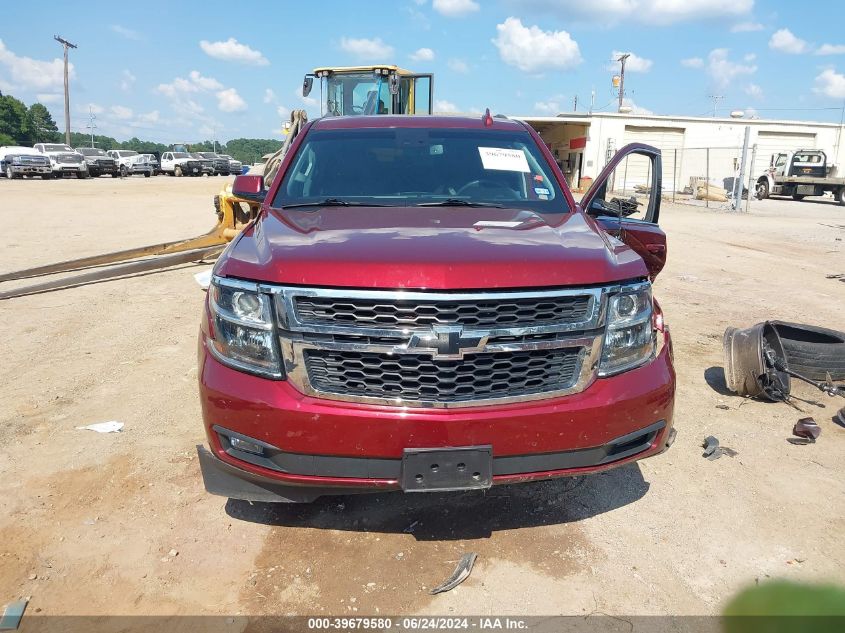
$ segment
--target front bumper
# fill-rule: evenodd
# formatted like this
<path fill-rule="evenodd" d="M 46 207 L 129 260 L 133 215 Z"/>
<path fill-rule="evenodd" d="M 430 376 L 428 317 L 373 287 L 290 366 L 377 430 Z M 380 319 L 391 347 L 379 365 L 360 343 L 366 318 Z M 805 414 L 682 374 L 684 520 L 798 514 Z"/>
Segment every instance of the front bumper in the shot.
<path fill-rule="evenodd" d="M 492 445 L 494 485 L 598 472 L 662 452 L 671 441 L 675 383 L 669 335 L 666 331 L 663 347 L 652 363 L 613 377 L 598 379 L 582 392 L 557 398 L 504 405 L 454 409 L 410 409 L 324 400 L 301 394 L 285 381 L 273 381 L 235 371 L 219 363 L 206 351 L 203 333 L 200 337 L 200 397 L 210 451 L 199 450 L 207 490 L 214 494 L 256 501 L 308 501 L 322 495 L 400 489 L 402 456 L 406 449 Z M 265 445 L 264 457 L 234 449 L 227 438 L 233 435 Z"/>
<path fill-rule="evenodd" d="M 87 164 L 60 164 L 52 164 L 52 171 L 55 175 L 59 175 L 83 173 L 88 173 L 88 169 Z"/>
<path fill-rule="evenodd" d="M 150 173 L 152 170 L 152 166 L 148 164 L 132 164 L 123 166 L 128 174 L 132 175 L 137 174 L 141 174 Z"/>
<path fill-rule="evenodd" d="M 52 167 L 48 165 L 41 166 L 27 165 L 16 165 L 9 163 L 8 166 L 14 175 L 37 175 L 52 174 Z"/>
<path fill-rule="evenodd" d="M 91 175 L 113 174 L 118 172 L 118 167 L 116 163 L 104 164 L 92 163 L 88 163 L 88 170 Z"/>

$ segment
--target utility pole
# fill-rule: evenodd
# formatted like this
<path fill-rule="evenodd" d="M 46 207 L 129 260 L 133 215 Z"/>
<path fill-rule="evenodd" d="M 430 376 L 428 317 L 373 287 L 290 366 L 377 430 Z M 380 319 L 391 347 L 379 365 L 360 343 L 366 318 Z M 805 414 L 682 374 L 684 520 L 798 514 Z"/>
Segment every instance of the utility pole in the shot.
<path fill-rule="evenodd" d="M 54 39 L 62 45 L 64 50 L 64 92 L 65 114 L 65 136 L 66 144 L 70 146 L 70 118 L 69 95 L 68 68 L 68 49 L 71 48 L 77 49 L 77 46 L 59 36 L 54 36 Z"/>
<path fill-rule="evenodd" d="M 578 97 L 576 94 L 574 97 L 574 101 L 573 112 L 577 112 L 578 98 Z"/>
<path fill-rule="evenodd" d="M 624 86 L 625 66 L 626 60 L 630 57 L 630 53 L 625 53 L 620 56 L 616 61 L 621 62 L 620 82 L 618 100 L 618 111 L 622 112 L 624 93 Z"/>
<path fill-rule="evenodd" d="M 594 108 L 595 102 L 595 88 L 591 88 L 591 93 L 590 106 L 589 113 L 592 114 Z"/>
<path fill-rule="evenodd" d="M 713 100 L 713 118 L 717 118 L 717 106 L 719 101 L 725 98 L 724 97 L 723 95 L 709 95 L 709 98 Z"/>
<path fill-rule="evenodd" d="M 96 116 L 93 112 L 93 108 L 89 104 L 89 122 L 86 127 L 90 129 L 91 141 L 91 148 L 95 148 L 94 139 L 94 130 L 98 128 L 95 123 Z"/>

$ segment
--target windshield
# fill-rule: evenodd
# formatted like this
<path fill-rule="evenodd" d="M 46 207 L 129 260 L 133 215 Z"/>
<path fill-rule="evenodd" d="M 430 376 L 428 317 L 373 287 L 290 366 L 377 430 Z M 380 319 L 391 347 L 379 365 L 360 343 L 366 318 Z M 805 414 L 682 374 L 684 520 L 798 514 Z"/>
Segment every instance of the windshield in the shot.
<path fill-rule="evenodd" d="M 388 78 L 383 76 L 376 77 L 371 71 L 367 73 L 339 74 L 331 75 L 327 81 L 327 90 L 326 111 L 329 116 L 390 113 L 392 99 L 389 89 Z"/>
<path fill-rule="evenodd" d="M 59 144 L 46 144 L 43 146 L 45 152 L 73 152 L 73 149 L 67 145 Z"/>
<path fill-rule="evenodd" d="M 191 157 L 186 153 L 182 152 L 174 152 L 172 155 L 174 159 L 189 158 Z"/>
<path fill-rule="evenodd" d="M 369 129 L 313 131 L 308 134 L 284 178 L 273 202 L 274 207 L 313 203 L 332 198 L 355 204 L 376 204 L 384 206 L 411 206 L 421 204 L 484 203 L 523 208 L 546 213 L 565 213 L 570 209 L 548 165 L 532 137 L 524 131 L 398 128 L 373 128 Z"/>
<path fill-rule="evenodd" d="M 126 157 L 138 155 L 139 154 L 135 151 L 118 151 L 117 154 L 121 157 Z"/>
<path fill-rule="evenodd" d="M 215 154 L 210 152 L 203 152 L 205 153 L 200 153 L 201 156 L 205 158 L 214 159 L 219 157 Z"/>
<path fill-rule="evenodd" d="M 80 148 L 76 150 L 76 151 L 86 156 L 105 156 L 106 154 L 104 150 L 96 148 Z"/>

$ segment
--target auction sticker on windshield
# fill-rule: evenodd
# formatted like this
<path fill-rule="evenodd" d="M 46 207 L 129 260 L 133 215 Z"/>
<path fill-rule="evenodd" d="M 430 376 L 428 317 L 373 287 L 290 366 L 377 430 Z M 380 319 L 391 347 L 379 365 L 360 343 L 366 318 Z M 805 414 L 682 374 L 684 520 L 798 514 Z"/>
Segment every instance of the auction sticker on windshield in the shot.
<path fill-rule="evenodd" d="M 484 169 L 491 170 L 499 170 L 529 173 L 530 169 L 524 151 L 520 149 L 514 149 L 483 147 L 478 147 Z"/>

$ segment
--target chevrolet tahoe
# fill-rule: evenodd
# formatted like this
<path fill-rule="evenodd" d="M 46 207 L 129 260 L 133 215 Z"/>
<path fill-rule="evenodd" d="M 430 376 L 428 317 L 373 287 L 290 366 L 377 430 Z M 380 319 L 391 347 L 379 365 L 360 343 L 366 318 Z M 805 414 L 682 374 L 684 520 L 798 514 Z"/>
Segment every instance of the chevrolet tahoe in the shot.
<path fill-rule="evenodd" d="M 265 189 L 262 176 L 237 176 L 232 193 L 261 206 L 255 219 L 233 240 L 216 263 L 203 311 L 198 344 L 200 401 L 208 447 L 197 447 L 205 486 L 213 494 L 252 501 L 309 502 L 322 495 L 383 491 L 423 492 L 465 490 L 598 472 L 659 454 L 672 443 L 675 382 L 670 335 L 651 285 L 666 261 L 666 236 L 658 225 L 662 169 L 659 149 L 635 144 L 619 150 L 580 201 L 576 203 L 552 154 L 534 129 L 522 122 L 488 115 L 477 118 L 414 116 L 331 117 L 310 122 L 292 143 L 272 183 Z"/>

